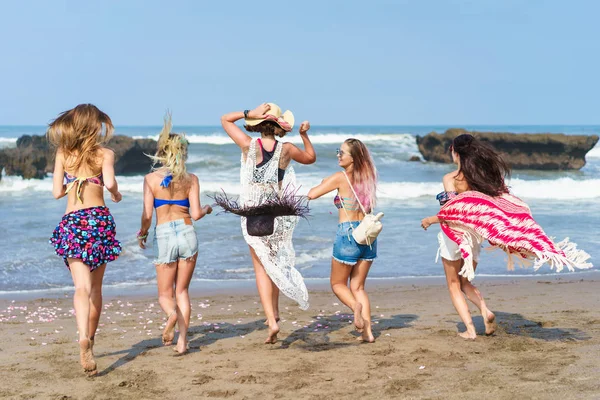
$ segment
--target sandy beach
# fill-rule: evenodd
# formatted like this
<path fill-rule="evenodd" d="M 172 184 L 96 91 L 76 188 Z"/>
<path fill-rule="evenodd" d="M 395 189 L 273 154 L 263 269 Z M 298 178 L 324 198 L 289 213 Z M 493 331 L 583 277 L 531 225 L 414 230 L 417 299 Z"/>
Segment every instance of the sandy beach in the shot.
<path fill-rule="evenodd" d="M 379 281 L 368 282 L 372 301 L 376 344 L 365 344 L 357 342 L 348 311 L 323 284 L 309 283 L 311 306 L 305 313 L 287 299 L 282 299 L 280 340 L 274 345 L 261 344 L 266 335 L 260 304 L 252 286 L 248 285 L 229 294 L 205 293 L 194 287 L 190 353 L 179 358 L 169 347 L 161 346 L 160 335 L 165 318 L 153 294 L 145 293 L 140 295 L 107 293 L 95 350 L 99 373 L 94 379 L 85 377 L 79 366 L 75 323 L 70 292 L 34 299 L 0 299 L 0 397 L 13 399 L 179 399 L 183 398 L 280 399 L 396 398 L 419 399 L 589 399 L 600 398 L 600 309 L 600 277 L 594 273 L 577 275 L 510 279 L 477 278 L 476 282 L 498 318 L 499 328 L 493 337 L 480 336 L 474 342 L 462 340 L 455 334 L 464 328 L 452 306 L 442 279 Z M 478 332 L 483 333 L 483 321 L 472 307 Z"/>

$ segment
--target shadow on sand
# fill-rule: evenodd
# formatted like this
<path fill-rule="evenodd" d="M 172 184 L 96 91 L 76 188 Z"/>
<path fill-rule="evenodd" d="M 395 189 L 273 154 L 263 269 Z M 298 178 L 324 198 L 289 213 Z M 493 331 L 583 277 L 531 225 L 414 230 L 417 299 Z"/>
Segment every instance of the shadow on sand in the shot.
<path fill-rule="evenodd" d="M 496 320 L 499 330 L 511 335 L 523 336 L 546 341 L 562 341 L 589 340 L 591 337 L 581 330 L 574 328 L 561 328 L 551 327 L 548 322 L 530 320 L 524 317 L 520 314 L 500 312 L 494 312 L 496 316 Z M 473 319 L 478 335 L 484 335 L 485 329 L 482 316 L 473 317 Z M 462 322 L 458 322 L 457 327 L 460 332 L 466 330 L 465 326 Z"/>
<path fill-rule="evenodd" d="M 299 347 L 307 351 L 322 351 L 355 345 L 351 342 L 331 342 L 329 335 L 351 325 L 352 319 L 350 315 L 341 314 L 321 317 L 312 317 L 314 322 L 295 330 L 282 340 L 279 349 L 284 349 L 298 341 L 302 342 Z M 215 324 L 194 326 L 189 329 L 188 334 L 191 338 L 189 342 L 190 353 L 201 351 L 199 347 L 206 347 L 220 340 L 247 335 L 255 331 L 267 330 L 263 319 L 241 324 L 234 324 L 228 323 L 218 324 L 218 329 Z M 161 337 L 143 340 L 126 349 L 114 352 L 98 354 L 97 358 L 117 355 L 121 355 L 121 357 L 99 373 L 99 377 L 105 375 L 124 365 L 152 349 L 162 347 Z M 404 314 L 400 315 L 394 315 L 389 318 L 373 319 L 373 334 L 377 339 L 384 330 L 408 328 L 419 316 L 412 314 Z M 360 335 L 353 331 L 354 336 Z"/>
<path fill-rule="evenodd" d="M 250 322 L 245 324 L 233 324 L 229 323 L 219 324 L 217 329 L 214 324 L 195 326 L 191 327 L 188 331 L 188 337 L 192 337 L 189 342 L 189 352 L 191 353 L 200 351 L 200 346 L 207 346 L 216 342 L 219 340 L 246 335 L 256 330 L 261 330 L 266 329 L 263 320 Z M 137 357 L 144 354 L 149 350 L 163 346 L 160 336 L 156 338 L 143 340 L 135 344 L 130 348 L 115 352 L 99 354 L 95 358 L 100 358 L 108 356 L 122 355 L 117 361 L 98 373 L 99 377 L 105 375 L 133 360 Z M 177 334 L 173 343 L 176 343 L 179 334 Z M 193 337 L 200 334 L 205 334 L 199 338 Z"/>
<path fill-rule="evenodd" d="M 354 345 L 354 343 L 342 342 L 331 342 L 329 335 L 334 332 L 349 326 L 353 328 L 351 315 L 342 314 L 319 317 L 313 316 L 313 322 L 309 325 L 303 326 L 289 334 L 281 343 L 281 349 L 285 349 L 289 347 L 294 343 L 300 341 L 304 343 L 297 345 L 302 349 L 308 351 L 324 351 Z M 394 315 L 389 318 L 385 318 L 373 319 L 373 334 L 376 338 L 380 336 L 382 331 L 392 329 L 402 329 L 407 327 L 419 317 L 411 313 L 402 315 Z M 355 331 L 351 333 L 357 337 L 361 335 Z"/>

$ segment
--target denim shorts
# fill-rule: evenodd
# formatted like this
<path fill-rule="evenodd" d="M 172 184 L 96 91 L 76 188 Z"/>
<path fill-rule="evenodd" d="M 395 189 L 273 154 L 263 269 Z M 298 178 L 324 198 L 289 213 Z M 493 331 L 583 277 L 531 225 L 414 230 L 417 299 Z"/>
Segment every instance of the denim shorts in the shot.
<path fill-rule="evenodd" d="M 333 258 L 339 262 L 348 265 L 355 265 L 359 260 L 372 261 L 377 257 L 377 239 L 370 245 L 361 245 L 356 242 L 352 235 L 352 229 L 356 227 L 360 224 L 360 221 L 351 221 L 338 224 L 338 227 L 333 248 Z"/>
<path fill-rule="evenodd" d="M 160 224 L 155 227 L 154 244 L 155 257 L 154 264 L 165 264 L 174 262 L 191 258 L 197 254 L 198 250 L 198 243 L 195 231 L 193 225 L 189 225 L 185 223 L 184 219 L 180 219 Z"/>

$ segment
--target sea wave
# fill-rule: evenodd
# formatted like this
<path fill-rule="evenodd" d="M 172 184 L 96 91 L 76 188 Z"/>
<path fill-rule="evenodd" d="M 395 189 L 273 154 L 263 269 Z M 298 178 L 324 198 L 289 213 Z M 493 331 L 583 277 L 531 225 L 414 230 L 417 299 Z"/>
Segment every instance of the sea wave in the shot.
<path fill-rule="evenodd" d="M 593 158 L 600 159 L 600 142 L 598 142 L 595 146 L 595 147 L 590 150 L 586 155 L 586 159 Z"/>
<path fill-rule="evenodd" d="M 12 148 L 16 147 L 17 138 L 8 138 L 0 137 L 0 149 L 7 148 Z"/>
<path fill-rule="evenodd" d="M 584 200 L 600 198 L 600 179 L 575 180 L 571 178 L 561 178 L 549 180 L 524 180 L 515 178 L 508 182 L 512 193 L 516 196 L 526 199 L 569 200 Z M 396 182 L 392 183 L 379 183 L 378 198 L 403 199 L 415 198 L 423 196 L 434 196 L 444 189 L 441 183 L 425 182 Z"/>
<path fill-rule="evenodd" d="M 355 138 L 367 143 L 380 142 L 391 144 L 417 143 L 414 135 L 407 133 L 377 134 L 362 134 L 340 133 L 317 133 L 308 135 L 313 144 L 340 144 L 345 140 L 351 137 Z M 186 135 L 187 140 L 191 143 L 196 144 L 227 145 L 233 145 L 232 141 L 225 133 L 221 134 L 195 135 L 197 134 Z M 297 144 L 302 143 L 302 138 L 298 135 L 291 135 L 280 140 L 283 142 L 289 142 Z M 158 139 L 158 135 L 150 135 L 146 136 L 133 136 L 133 138 L 140 139 Z"/>
<path fill-rule="evenodd" d="M 572 200 L 584 200 L 600 198 L 600 179 L 593 179 L 577 180 L 565 177 L 555 179 L 535 180 L 527 180 L 515 178 L 508 182 L 513 194 L 524 199 Z M 426 196 L 431 197 L 443 190 L 441 182 L 379 182 L 377 195 L 381 199 L 413 199 Z M 52 188 L 52 178 L 48 177 L 41 180 L 33 179 L 29 180 L 14 176 L 3 176 L 0 182 L 0 193 L 51 192 Z M 218 181 L 207 181 L 200 179 L 201 191 L 205 194 L 224 191 L 232 196 L 240 193 L 240 185 L 235 179 Z M 143 176 L 118 176 L 119 189 L 124 193 L 143 193 Z M 320 183 L 320 178 L 312 175 L 304 177 L 300 176 L 299 181 L 303 183 L 298 192 L 301 195 L 306 195 L 310 188 Z"/>
<path fill-rule="evenodd" d="M 492 278 L 501 281 L 511 281 L 515 279 L 551 279 L 557 277 L 568 279 L 577 279 L 581 277 L 588 277 L 592 274 L 599 274 L 600 270 L 591 270 L 568 272 L 549 272 L 541 271 L 535 272 L 531 269 L 521 269 L 510 273 L 481 273 L 476 275 L 480 278 Z M 65 292 L 75 291 L 73 285 L 66 282 L 64 285 L 50 288 L 39 285 L 32 287 L 24 287 L 17 289 L 0 290 L 0 299 L 22 299 L 22 296 L 59 295 L 63 296 Z M 244 278 L 192 278 L 193 286 L 198 291 L 198 286 L 207 285 L 204 289 L 214 289 L 215 284 L 226 289 L 230 284 L 232 289 L 238 289 L 246 287 L 253 288 L 255 279 L 251 275 L 253 269 L 248 269 L 249 276 Z M 122 289 L 136 294 L 136 288 L 155 291 L 156 279 L 131 280 L 117 283 L 103 283 L 104 291 L 119 290 L 122 295 Z M 402 283 L 407 280 L 424 281 L 445 279 L 444 275 L 436 274 L 413 275 L 409 274 L 403 275 L 399 274 L 394 276 L 369 276 L 370 281 L 386 281 Z M 327 276 L 320 277 L 304 277 L 304 281 L 316 283 L 326 283 L 331 279 Z M 595 279 L 595 275 L 590 277 Z"/>

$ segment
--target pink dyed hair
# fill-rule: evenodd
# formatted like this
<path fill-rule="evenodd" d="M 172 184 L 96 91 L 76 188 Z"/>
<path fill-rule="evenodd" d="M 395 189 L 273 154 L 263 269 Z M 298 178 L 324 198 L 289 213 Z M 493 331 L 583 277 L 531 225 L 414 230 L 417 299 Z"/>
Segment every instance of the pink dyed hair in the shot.
<path fill-rule="evenodd" d="M 362 141 L 357 139 L 351 138 L 344 141 L 350 149 L 350 155 L 353 159 L 353 172 L 352 183 L 361 203 L 367 212 L 371 211 L 375 205 L 376 201 L 377 171 L 369 151 Z"/>

